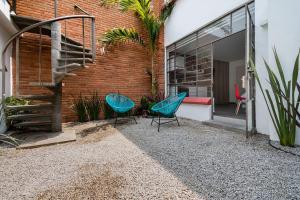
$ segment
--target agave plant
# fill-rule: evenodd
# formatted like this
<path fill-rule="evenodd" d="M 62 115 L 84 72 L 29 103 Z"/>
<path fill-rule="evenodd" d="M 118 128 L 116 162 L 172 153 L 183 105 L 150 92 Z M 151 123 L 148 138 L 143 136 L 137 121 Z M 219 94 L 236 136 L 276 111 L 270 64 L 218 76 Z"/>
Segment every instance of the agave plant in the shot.
<path fill-rule="evenodd" d="M 89 99 L 86 100 L 86 109 L 88 114 L 89 120 L 93 121 L 94 120 L 99 120 L 99 116 L 101 108 L 101 101 L 97 91 L 94 91 L 92 95 Z"/>
<path fill-rule="evenodd" d="M 156 16 L 151 8 L 151 4 L 152 0 L 100 0 L 101 5 L 108 7 L 114 5 L 118 5 L 121 11 L 125 12 L 129 11 L 134 13 L 140 20 L 147 33 L 148 38 L 149 42 L 145 44 L 144 40 L 140 34 L 133 28 L 114 28 L 106 32 L 101 39 L 101 41 L 105 48 L 111 46 L 121 43 L 125 43 L 129 41 L 139 44 L 143 46 L 148 46 L 151 56 L 151 69 L 148 70 L 151 77 L 151 91 L 153 96 L 155 96 L 157 92 L 158 88 L 158 84 L 156 75 L 154 69 L 154 60 L 156 55 L 157 49 L 157 45 L 160 31 L 166 20 L 170 15 L 175 5 L 175 0 L 168 1 L 163 7 L 161 11 L 159 16 Z"/>
<path fill-rule="evenodd" d="M 298 52 L 293 71 L 292 78 L 291 80 L 286 80 L 280 60 L 276 51 L 274 48 L 274 54 L 277 68 L 279 76 L 274 72 L 266 61 L 264 61 L 268 74 L 269 81 L 271 88 L 271 90 L 263 88 L 259 77 L 255 67 L 252 61 L 250 61 L 250 65 L 252 68 L 260 89 L 267 105 L 268 110 L 278 136 L 280 140 L 280 144 L 285 146 L 289 146 L 293 147 L 295 143 L 296 130 L 297 120 L 297 115 L 299 119 L 299 114 L 298 110 L 299 106 L 300 96 L 299 90 L 297 93 L 297 88 L 300 89 L 298 82 L 297 84 L 299 69 L 299 52 Z"/>
<path fill-rule="evenodd" d="M 88 119 L 88 117 L 86 109 L 86 102 L 87 102 L 86 98 L 83 97 L 81 93 L 80 94 L 78 97 L 73 97 L 72 106 L 71 105 L 72 110 L 76 113 L 79 122 L 86 122 Z"/>
<path fill-rule="evenodd" d="M 18 146 L 19 144 L 18 140 L 15 138 L 4 134 L 0 134 L 0 142 L 2 142 L 8 144 L 12 146 Z"/>

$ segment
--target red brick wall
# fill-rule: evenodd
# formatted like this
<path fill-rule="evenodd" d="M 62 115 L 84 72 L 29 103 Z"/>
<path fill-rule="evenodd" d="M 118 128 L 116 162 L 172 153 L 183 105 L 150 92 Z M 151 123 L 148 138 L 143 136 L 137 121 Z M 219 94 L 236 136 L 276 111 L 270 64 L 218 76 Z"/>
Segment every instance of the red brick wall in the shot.
<path fill-rule="evenodd" d="M 150 95 L 151 91 L 151 81 L 150 76 L 146 74 L 146 69 L 151 65 L 149 53 L 147 49 L 135 44 L 131 44 L 121 45 L 108 52 L 106 55 L 102 56 L 99 51 L 100 46 L 97 42 L 97 50 L 96 63 L 89 65 L 89 69 L 84 69 L 76 71 L 77 76 L 73 77 L 66 77 L 63 81 L 64 85 L 63 90 L 63 99 L 62 103 L 63 121 L 74 121 L 76 117 L 70 108 L 72 102 L 72 98 L 80 93 L 89 96 L 94 90 L 98 91 L 102 98 L 108 93 L 113 92 L 119 92 L 130 97 L 138 103 L 140 99 L 143 95 Z M 60 16 L 80 14 L 73 9 L 75 3 L 91 14 L 96 17 L 96 35 L 98 40 L 106 30 L 115 27 L 134 27 L 139 31 L 143 32 L 143 29 L 138 19 L 131 13 L 122 13 L 115 8 L 104 8 L 100 6 L 98 0 L 58 0 L 59 5 L 58 14 Z M 21 40 L 21 93 L 26 94 L 34 92 L 41 93 L 40 89 L 28 87 L 28 82 L 37 77 L 38 71 L 38 51 L 37 38 L 26 35 Z M 42 19 L 49 19 L 54 17 L 54 1 L 34 0 L 24 0 L 18 1 L 17 8 L 17 14 Z M 164 88 L 164 64 L 163 33 L 161 33 L 159 41 L 159 49 L 156 58 L 156 70 L 159 77 L 159 86 L 162 91 Z M 43 72 L 43 81 L 49 80 L 50 64 L 50 43 L 44 45 L 43 51 Z M 67 35 L 75 40 L 81 37 L 81 27 L 76 25 L 79 21 L 73 20 L 73 22 L 67 24 Z M 156 13 L 159 13 L 163 0 L 155 0 L 154 7 Z"/>

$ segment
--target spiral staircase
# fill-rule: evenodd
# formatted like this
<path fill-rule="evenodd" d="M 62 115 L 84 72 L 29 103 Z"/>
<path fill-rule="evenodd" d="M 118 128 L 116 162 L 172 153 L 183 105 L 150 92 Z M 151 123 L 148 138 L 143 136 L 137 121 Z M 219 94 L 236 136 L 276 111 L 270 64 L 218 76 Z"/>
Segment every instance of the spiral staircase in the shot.
<path fill-rule="evenodd" d="M 15 45 L 15 97 L 30 100 L 30 105 L 5 106 L 6 109 L 15 114 L 8 117 L 16 128 L 20 129 L 41 130 L 54 132 L 58 132 L 62 130 L 61 117 L 62 80 L 67 76 L 76 76 L 76 71 L 87 67 L 87 65 L 94 62 L 96 50 L 95 45 L 95 17 L 88 15 L 76 15 L 59 17 L 43 21 L 29 17 L 11 14 L 11 17 L 19 31 L 8 40 L 2 53 L 2 70 L 6 69 L 4 58 L 7 50 L 10 45 Z M 20 62 L 20 39 L 24 33 L 30 33 L 35 35 L 39 38 L 36 42 L 39 46 L 38 59 L 37 63 L 38 69 L 37 80 L 29 83 L 29 87 L 34 87 L 45 88 L 50 91 L 45 93 L 24 95 L 20 93 L 20 87 L 23 81 L 20 81 L 20 72 L 22 69 Z M 42 80 L 41 76 L 42 60 L 42 47 L 45 37 L 51 40 L 51 64 L 51 73 L 51 81 L 46 82 Z M 79 20 L 82 25 L 77 27 L 79 32 L 74 40 L 68 33 L 68 21 L 75 19 Z M 6 99 L 5 82 L 5 73 L 2 73 L 2 100 Z M 80 40 L 77 38 L 80 34 Z"/>

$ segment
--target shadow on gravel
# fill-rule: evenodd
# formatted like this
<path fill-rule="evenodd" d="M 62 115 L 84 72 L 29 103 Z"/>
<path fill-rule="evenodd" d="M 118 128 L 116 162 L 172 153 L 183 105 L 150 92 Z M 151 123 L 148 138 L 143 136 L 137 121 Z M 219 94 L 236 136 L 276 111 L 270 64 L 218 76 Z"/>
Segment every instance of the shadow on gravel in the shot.
<path fill-rule="evenodd" d="M 150 125 L 152 119 L 146 119 L 140 118 L 137 125 L 129 124 L 122 126 L 117 126 L 118 131 L 152 158 L 159 162 L 165 169 L 169 171 L 191 189 L 203 197 L 209 199 L 300 199 L 300 159 L 276 151 L 267 145 L 267 137 L 262 135 L 255 135 L 247 140 L 244 134 L 230 132 L 205 126 L 198 122 L 180 119 L 181 127 L 173 123 L 162 126 L 161 131 L 157 133 L 157 128 Z"/>

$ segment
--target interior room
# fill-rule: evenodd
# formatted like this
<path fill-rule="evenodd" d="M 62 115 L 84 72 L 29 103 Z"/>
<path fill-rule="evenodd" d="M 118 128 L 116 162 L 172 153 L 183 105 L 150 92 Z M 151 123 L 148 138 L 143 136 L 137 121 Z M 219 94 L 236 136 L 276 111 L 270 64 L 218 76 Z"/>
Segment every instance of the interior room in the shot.
<path fill-rule="evenodd" d="M 245 77 L 245 31 L 241 31 L 218 41 L 214 43 L 213 48 L 213 78 L 214 114 L 215 116 L 230 117 L 228 118 L 246 119 L 245 104 L 245 85 L 243 80 Z"/>

